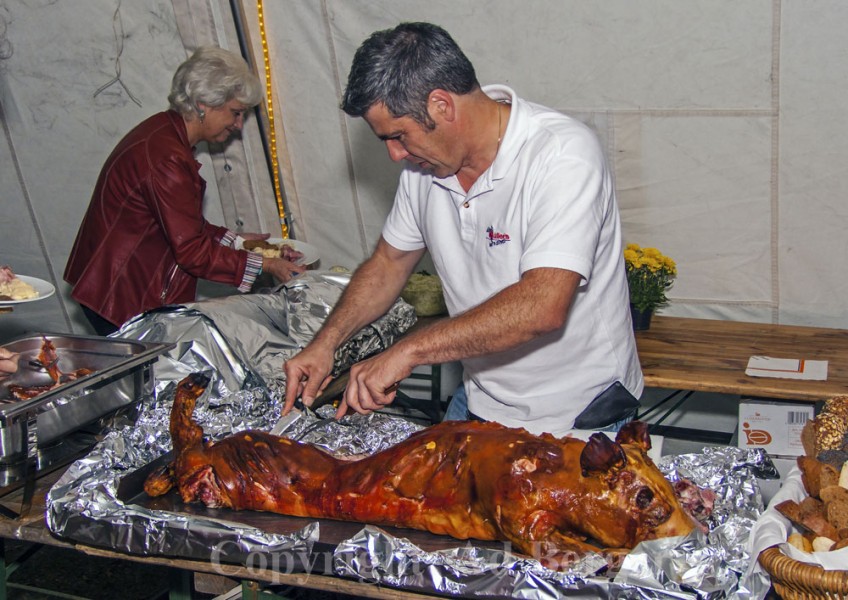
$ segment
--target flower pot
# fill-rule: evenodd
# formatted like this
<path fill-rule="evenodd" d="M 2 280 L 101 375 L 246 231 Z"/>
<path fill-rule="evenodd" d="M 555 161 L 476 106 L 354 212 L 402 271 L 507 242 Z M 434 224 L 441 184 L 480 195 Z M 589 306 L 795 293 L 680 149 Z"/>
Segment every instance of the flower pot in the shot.
<path fill-rule="evenodd" d="M 649 329 L 653 313 L 653 309 L 648 309 L 644 311 L 639 310 L 632 305 L 631 304 L 630 308 L 633 327 L 634 331 L 641 331 Z"/>

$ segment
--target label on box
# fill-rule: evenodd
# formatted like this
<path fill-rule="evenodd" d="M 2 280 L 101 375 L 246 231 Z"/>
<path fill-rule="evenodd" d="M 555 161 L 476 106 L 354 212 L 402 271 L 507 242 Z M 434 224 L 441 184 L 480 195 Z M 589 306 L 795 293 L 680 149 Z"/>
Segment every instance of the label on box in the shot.
<path fill-rule="evenodd" d="M 814 406 L 810 404 L 797 404 L 791 403 L 742 400 L 739 406 L 739 417 L 738 432 L 739 446 L 743 448 L 762 448 L 772 455 L 798 456 L 804 453 L 801 437 L 802 430 L 806 422 L 814 418 Z"/>

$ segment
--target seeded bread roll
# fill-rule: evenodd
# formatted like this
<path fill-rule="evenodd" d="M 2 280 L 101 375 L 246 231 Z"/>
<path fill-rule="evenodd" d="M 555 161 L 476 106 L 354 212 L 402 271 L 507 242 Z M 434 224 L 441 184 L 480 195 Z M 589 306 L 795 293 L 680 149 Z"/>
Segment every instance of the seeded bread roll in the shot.
<path fill-rule="evenodd" d="M 813 457 L 839 468 L 845 461 L 848 454 L 848 396 L 837 396 L 827 400 L 821 412 L 812 420 L 807 422 L 802 430 L 801 439 L 806 455 Z"/>
<path fill-rule="evenodd" d="M 846 421 L 839 414 L 831 412 L 823 412 L 816 417 L 817 424 L 816 431 L 816 445 L 819 453 L 829 450 L 840 450 L 844 442 L 844 438 L 846 430 Z"/>
<path fill-rule="evenodd" d="M 848 395 L 834 397 L 826 401 L 825 410 L 826 411 L 834 414 L 841 418 L 844 422 L 848 422 Z"/>

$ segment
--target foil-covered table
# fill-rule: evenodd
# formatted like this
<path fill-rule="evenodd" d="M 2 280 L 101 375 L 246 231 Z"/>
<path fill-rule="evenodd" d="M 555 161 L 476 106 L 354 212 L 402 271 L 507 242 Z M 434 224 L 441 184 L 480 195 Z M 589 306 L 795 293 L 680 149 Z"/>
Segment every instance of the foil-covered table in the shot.
<path fill-rule="evenodd" d="M 553 572 L 532 559 L 513 554 L 508 544 L 457 540 L 421 532 L 257 513 L 183 505 L 174 495 L 153 499 L 139 492 L 145 473 L 171 450 L 167 422 L 176 382 L 192 371 L 205 372 L 213 381 L 199 402 L 194 415 L 209 436 L 216 439 L 244 429 L 270 430 L 279 418 L 285 387 L 281 364 L 311 340 L 348 281 L 346 275 L 310 272 L 271 293 L 236 296 L 154 311 L 127 323 L 115 336 L 173 342 L 176 347 L 155 365 L 155 392 L 145 400 L 137 420 L 111 429 L 89 455 L 73 464 L 47 494 L 47 527 L 56 535 L 86 544 L 138 555 L 173 556 L 287 572 L 321 572 L 402 589 L 467 597 L 540 598 L 765 598 L 770 583 L 761 573 L 747 573 L 752 560 L 748 534 L 763 508 L 756 477 L 775 470 L 762 452 L 712 447 L 698 454 L 664 458 L 659 466 L 672 481 L 682 477 L 714 490 L 718 496 L 707 534 L 697 531 L 688 536 L 642 543 L 628 555 L 618 573 L 607 573 L 604 557 L 589 554 L 565 571 Z M 350 457 L 377 452 L 401 441 L 422 426 L 386 414 L 351 415 L 335 422 L 330 405 L 295 421 L 282 435 L 316 444 L 337 455 Z M 364 329 L 338 352 L 336 371 L 387 347 L 416 321 L 411 307 L 400 300 L 384 318 Z"/>

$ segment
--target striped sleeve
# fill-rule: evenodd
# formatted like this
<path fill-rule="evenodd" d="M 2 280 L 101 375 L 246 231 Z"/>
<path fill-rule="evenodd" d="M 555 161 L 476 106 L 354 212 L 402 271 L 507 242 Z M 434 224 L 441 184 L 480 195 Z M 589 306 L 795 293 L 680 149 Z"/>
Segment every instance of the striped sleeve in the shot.
<path fill-rule="evenodd" d="M 246 293 L 250 291 L 257 277 L 261 274 L 262 270 L 263 258 L 261 254 L 251 252 L 247 252 L 247 260 L 242 281 L 238 288 L 240 292 Z"/>

